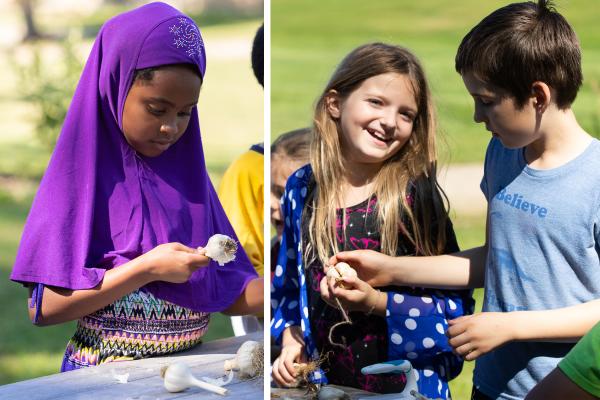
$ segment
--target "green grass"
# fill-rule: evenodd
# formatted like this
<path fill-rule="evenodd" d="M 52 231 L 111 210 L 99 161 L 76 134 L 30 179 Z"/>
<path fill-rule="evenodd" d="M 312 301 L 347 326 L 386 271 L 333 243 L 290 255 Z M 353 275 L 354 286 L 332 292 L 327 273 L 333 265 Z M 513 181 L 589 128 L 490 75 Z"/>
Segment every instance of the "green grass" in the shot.
<path fill-rule="evenodd" d="M 503 0 L 465 0 L 460 2 L 443 0 L 413 1 L 384 0 L 372 1 L 350 0 L 344 1 L 296 0 L 273 0 L 271 4 L 272 34 L 271 62 L 272 84 L 271 104 L 272 140 L 284 132 L 311 124 L 313 105 L 337 64 L 354 46 L 373 41 L 382 41 L 402 45 L 414 51 L 424 64 L 438 109 L 441 129 L 447 136 L 453 162 L 481 162 L 490 137 L 483 126 L 473 123 L 472 100 L 464 88 L 460 77 L 454 70 L 454 56 L 461 39 L 473 25 L 496 8 L 510 2 Z M 588 0 L 557 1 L 559 11 L 564 13 L 578 34 L 582 45 L 585 82 L 574 107 L 583 128 L 600 137 L 600 98 L 598 90 L 594 92 L 591 85 L 600 81 L 600 32 L 597 28 L 597 22 L 600 18 L 600 7 L 591 7 Z"/>
<path fill-rule="evenodd" d="M 0 384 L 2 384 L 56 372 L 59 370 L 62 356 L 67 340 L 74 331 L 74 323 L 65 324 L 46 328 L 35 328 L 28 319 L 27 308 L 27 291 L 19 285 L 8 280 L 26 215 L 28 211 L 31 199 L 16 202 L 12 200 L 4 193 L 0 192 L 0 330 L 2 337 L 0 344 Z"/>

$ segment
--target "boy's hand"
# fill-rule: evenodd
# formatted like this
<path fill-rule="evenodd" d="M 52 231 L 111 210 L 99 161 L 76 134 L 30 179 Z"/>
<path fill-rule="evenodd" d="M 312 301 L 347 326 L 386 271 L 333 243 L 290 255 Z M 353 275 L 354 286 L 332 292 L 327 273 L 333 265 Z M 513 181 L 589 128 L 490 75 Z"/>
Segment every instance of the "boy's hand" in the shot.
<path fill-rule="evenodd" d="M 449 339 L 449 343 L 453 348 L 455 353 L 459 355 L 469 362 L 514 339 L 510 317 L 510 313 L 494 312 L 484 312 L 461 317 L 448 321 L 449 327 L 447 331 L 447 335 Z"/>
<path fill-rule="evenodd" d="M 345 311 L 356 311 L 367 312 L 372 309 L 377 301 L 380 294 L 367 283 L 355 277 L 346 277 L 342 278 L 345 288 L 342 288 L 336 280 L 325 276 L 320 283 L 321 296 L 323 300 L 335 308 L 338 308 L 335 298 L 339 300 Z"/>
<path fill-rule="evenodd" d="M 359 278 L 373 287 L 381 287 L 393 284 L 393 267 L 392 263 L 393 257 L 371 250 L 356 250 L 338 253 L 329 259 L 329 265 L 334 265 L 342 261 L 347 263 L 357 271 Z M 328 267 L 325 267 L 325 272 L 327 272 Z"/>
<path fill-rule="evenodd" d="M 209 264 L 210 260 L 205 254 L 205 250 L 201 248 L 196 249 L 188 247 L 180 243 L 166 243 L 158 246 L 146 253 L 140 256 L 140 260 L 149 277 L 150 281 L 163 281 L 175 283 L 183 283 L 187 281 L 196 270 Z"/>

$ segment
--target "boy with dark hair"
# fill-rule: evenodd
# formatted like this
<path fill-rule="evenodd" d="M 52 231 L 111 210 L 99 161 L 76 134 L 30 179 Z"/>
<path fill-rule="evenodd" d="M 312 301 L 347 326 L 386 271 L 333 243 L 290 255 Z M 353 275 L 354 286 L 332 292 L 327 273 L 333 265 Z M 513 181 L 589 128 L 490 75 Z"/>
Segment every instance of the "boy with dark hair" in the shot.
<path fill-rule="evenodd" d="M 254 74 L 258 81 L 260 85 L 264 87 L 264 23 L 258 29 L 253 40 L 252 48 L 251 53 L 251 63 Z"/>
<path fill-rule="evenodd" d="M 449 255 L 430 257 L 391 257 L 368 251 L 340 253 L 329 262 L 345 261 L 357 268 L 361 277 L 374 286 L 399 285 L 451 288 L 485 287 L 484 312 L 448 321 L 447 335 L 456 352 L 468 360 L 477 359 L 474 375 L 474 399 L 522 399 L 535 384 L 552 371 L 573 346 L 600 318 L 600 167 L 600 143 L 580 127 L 571 108 L 582 81 L 580 49 L 576 35 L 565 19 L 545 0 L 534 2 L 513 3 L 497 10 L 485 18 L 464 37 L 456 57 L 456 67 L 475 103 L 474 120 L 484 124 L 493 136 L 487 151 L 481 188 L 488 201 L 487 238 L 484 246 Z"/>

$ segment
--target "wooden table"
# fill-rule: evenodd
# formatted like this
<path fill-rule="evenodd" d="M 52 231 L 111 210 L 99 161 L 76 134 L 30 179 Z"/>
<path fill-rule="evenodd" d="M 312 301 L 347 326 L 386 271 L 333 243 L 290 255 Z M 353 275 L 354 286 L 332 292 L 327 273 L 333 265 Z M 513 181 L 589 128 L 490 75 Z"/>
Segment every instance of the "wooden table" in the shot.
<path fill-rule="evenodd" d="M 291 389 L 275 388 L 271 388 L 271 399 L 292 400 L 297 400 L 311 398 L 307 393 L 306 389 Z M 359 389 L 335 385 L 328 385 L 342 390 L 347 394 L 350 399 L 354 400 L 367 397 L 376 396 L 376 394 L 364 391 Z"/>
<path fill-rule="evenodd" d="M 401 394 L 397 393 L 391 394 L 378 394 L 361 390 L 359 389 L 349 387 L 334 385 L 327 385 L 329 386 L 343 390 L 347 396 L 347 399 L 352 400 L 368 399 L 369 400 L 417 400 L 417 398 L 409 394 Z M 271 388 L 271 400 L 289 400 L 312 399 L 317 399 L 317 395 L 311 395 L 307 393 L 306 389 L 293 389 Z"/>
<path fill-rule="evenodd" d="M 160 371 L 161 367 L 176 361 L 182 361 L 190 365 L 193 374 L 198 378 L 205 376 L 212 378 L 217 378 L 224 375 L 223 365 L 225 360 L 233 358 L 239 347 L 246 340 L 264 341 L 262 332 L 256 332 L 245 336 L 235 337 L 203 343 L 188 351 L 165 357 L 159 357 L 133 361 L 109 363 L 94 367 L 56 374 L 6 385 L 0 387 L 0 400 L 15 399 L 24 400 L 53 399 L 119 400 L 121 399 L 138 400 L 186 398 L 190 399 L 263 399 L 264 387 L 264 377 L 247 381 L 240 381 L 237 377 L 225 387 L 229 390 L 228 395 L 222 396 L 204 391 L 199 388 L 191 388 L 179 393 L 170 393 L 164 389 Z M 129 373 L 127 383 L 119 383 L 116 376 Z"/>

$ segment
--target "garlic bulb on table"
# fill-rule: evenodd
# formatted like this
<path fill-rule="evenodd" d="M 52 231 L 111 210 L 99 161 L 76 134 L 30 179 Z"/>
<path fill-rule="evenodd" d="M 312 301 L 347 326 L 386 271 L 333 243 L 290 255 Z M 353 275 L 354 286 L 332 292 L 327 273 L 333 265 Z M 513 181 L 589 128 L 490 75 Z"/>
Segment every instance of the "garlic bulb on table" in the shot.
<path fill-rule="evenodd" d="M 234 260 L 238 246 L 235 240 L 226 235 L 220 234 L 215 234 L 209 238 L 207 245 L 205 246 L 206 256 L 212 259 L 222 266 L 226 263 Z"/>
<path fill-rule="evenodd" d="M 224 395 L 229 391 L 227 389 L 214 385 L 195 378 L 192 374 L 188 365 L 182 362 L 177 362 L 161 369 L 161 375 L 164 380 L 164 386 L 170 393 L 180 392 L 194 386 L 199 387 L 203 389 L 217 394 Z"/>
<path fill-rule="evenodd" d="M 263 344 L 255 341 L 247 341 L 242 344 L 238 350 L 235 358 L 230 360 L 225 360 L 224 367 L 225 371 L 229 371 L 232 370 L 237 371 L 240 378 L 252 378 L 256 376 L 260 376 L 263 372 L 264 360 L 264 351 Z"/>

